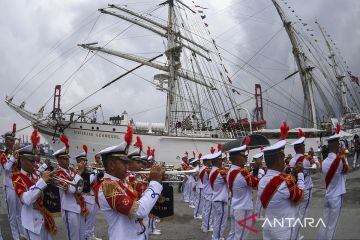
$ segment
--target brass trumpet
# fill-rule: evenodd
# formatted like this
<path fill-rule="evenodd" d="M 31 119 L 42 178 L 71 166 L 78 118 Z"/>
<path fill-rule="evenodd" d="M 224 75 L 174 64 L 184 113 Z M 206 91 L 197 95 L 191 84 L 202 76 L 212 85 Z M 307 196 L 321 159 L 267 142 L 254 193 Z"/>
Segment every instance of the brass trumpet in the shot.
<path fill-rule="evenodd" d="M 86 166 L 86 170 L 90 172 L 96 170 L 100 172 L 104 172 L 106 170 L 102 167 L 99 167 L 88 165 Z"/>
<path fill-rule="evenodd" d="M 304 173 L 305 175 L 312 174 L 316 173 L 320 171 L 320 168 L 317 168 L 316 164 L 312 165 L 314 166 L 308 167 L 303 167 L 304 171 Z M 292 169 L 296 168 L 294 167 L 288 166 L 290 167 L 286 167 L 285 170 L 285 172 L 287 168 L 288 170 L 289 168 L 290 172 L 294 170 Z"/>
<path fill-rule="evenodd" d="M 179 171 L 177 170 L 165 171 L 165 177 L 163 181 L 161 182 L 166 183 L 180 183 L 184 181 L 186 177 L 186 175 L 191 175 L 193 176 L 199 173 L 197 171 L 196 169 L 191 169 L 193 170 L 187 170 Z M 150 170 L 145 170 L 141 171 L 137 171 L 132 173 L 139 174 L 143 174 L 147 175 L 150 174 Z"/>
<path fill-rule="evenodd" d="M 67 191 L 69 187 L 67 186 L 70 185 L 76 188 L 76 192 L 82 192 L 84 185 L 84 184 L 83 180 L 79 180 L 77 183 L 73 183 L 73 182 L 62 178 L 55 175 L 51 175 L 51 177 L 50 177 L 52 181 L 53 185 L 57 186 L 56 187 L 65 191 Z M 66 184 L 65 186 L 63 185 Z"/>

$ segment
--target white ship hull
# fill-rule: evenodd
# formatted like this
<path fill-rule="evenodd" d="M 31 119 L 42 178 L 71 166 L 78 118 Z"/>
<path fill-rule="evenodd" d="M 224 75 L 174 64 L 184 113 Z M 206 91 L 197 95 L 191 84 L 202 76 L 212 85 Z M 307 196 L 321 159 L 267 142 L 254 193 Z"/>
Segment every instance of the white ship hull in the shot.
<path fill-rule="evenodd" d="M 134 137 L 138 135 L 141 137 L 144 147 L 145 153 L 147 146 L 155 149 L 155 157 L 157 161 L 161 161 L 170 164 L 177 165 L 181 163 L 179 159 L 183 156 L 186 151 L 192 156 L 192 152 L 207 154 L 211 146 L 216 147 L 218 143 L 224 144 L 235 139 L 229 139 L 202 137 L 165 136 L 150 134 L 135 134 Z M 102 149 L 114 145 L 119 144 L 124 141 L 124 133 L 127 126 L 109 125 L 82 123 L 73 123 L 63 132 L 70 138 L 70 155 L 74 156 L 81 152 L 82 152 L 82 145 L 87 144 L 89 151 L 89 160 L 94 159 L 94 155 Z M 53 138 L 54 135 L 52 130 L 42 125 L 38 125 L 40 134 L 49 142 L 54 150 L 64 147 L 57 137 Z M 320 138 L 307 138 L 306 141 L 307 149 L 313 147 L 315 151 L 320 144 Z M 290 146 L 286 148 L 286 154 L 294 154 L 293 148 Z M 279 139 L 269 139 L 270 143 L 275 143 Z M 260 149 L 250 150 L 250 154 L 256 153 Z M 291 142 L 296 139 L 289 139 L 289 142 Z"/>

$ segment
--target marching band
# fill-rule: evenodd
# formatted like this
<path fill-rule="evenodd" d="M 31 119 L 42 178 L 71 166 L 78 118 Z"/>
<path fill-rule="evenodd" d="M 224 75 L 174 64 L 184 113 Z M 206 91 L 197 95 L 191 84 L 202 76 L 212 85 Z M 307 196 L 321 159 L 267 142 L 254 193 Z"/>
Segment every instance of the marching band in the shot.
<path fill-rule="evenodd" d="M 103 149 L 96 154 L 94 164 L 88 165 L 87 146 L 83 144 L 83 151 L 74 157 L 77 167 L 70 165 L 70 141 L 64 133 L 59 136 L 64 147 L 52 153 L 57 162 L 40 161 L 38 145 L 40 138 L 36 129 L 31 136 L 31 144 L 20 148 L 15 143 L 16 124 L 12 131 L 4 134 L 6 148 L 0 151 L 0 158 L 4 174 L 4 188 L 12 239 L 52 239 L 58 230 L 54 220 L 54 212 L 58 211 L 65 223 L 67 239 L 91 240 L 100 239 L 95 236 L 96 216 L 98 210 L 102 212 L 108 225 L 108 235 L 110 240 L 123 239 L 149 239 L 149 235 L 162 233 L 156 226 L 159 218 L 173 216 L 173 190 L 168 182 L 179 182 L 170 178 L 173 174 L 183 182 L 183 201 L 193 208 L 193 218 L 201 222 L 201 231 L 213 233 L 211 239 L 216 240 L 226 239 L 230 240 L 247 239 L 251 230 L 238 225 L 238 221 L 251 218 L 254 214 L 259 218 L 263 217 L 270 222 L 276 219 L 290 218 L 304 220 L 312 200 L 312 169 L 321 169 L 324 176 L 326 188 L 323 217 L 327 227 L 320 226 L 318 239 L 333 239 L 343 203 L 343 196 L 346 192 L 345 183 L 345 175 L 349 169 L 347 158 L 339 143 L 339 125 L 335 134 L 327 139 L 329 152 L 324 161 L 319 161 L 312 152 L 305 153 L 305 135 L 300 129 L 298 134 L 299 138 L 291 144 L 296 153 L 286 166 L 284 150 L 287 143 L 286 138 L 289 128 L 285 122 L 280 127 L 281 139 L 252 156 L 252 162 L 248 162 L 251 136 L 247 136 L 242 145 L 228 150 L 224 152 L 220 143 L 216 152 L 212 146 L 209 154 L 198 154 L 189 159 L 188 152 L 182 159 L 181 170 L 166 171 L 164 164 L 158 164 L 155 160 L 155 149 L 148 148 L 147 153 L 143 155 L 143 145 L 139 136 L 133 146 L 133 130 L 130 125 L 121 144 Z M 275 227 L 264 223 L 262 230 L 263 239 L 304 239 L 299 225 Z M 230 232 L 225 237 L 225 229 L 229 218 Z M 164 204 L 168 204 L 167 213 L 159 212 Z M 49 207 L 49 202 L 53 201 L 58 210 Z M 51 190 L 52 200 L 46 192 Z M 254 220 L 250 227 L 255 227 Z"/>

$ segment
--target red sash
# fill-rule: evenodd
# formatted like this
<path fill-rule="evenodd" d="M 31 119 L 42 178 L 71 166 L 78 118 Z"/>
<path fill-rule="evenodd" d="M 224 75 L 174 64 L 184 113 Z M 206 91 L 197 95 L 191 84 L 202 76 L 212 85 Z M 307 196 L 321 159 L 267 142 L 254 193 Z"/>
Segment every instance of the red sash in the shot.
<path fill-rule="evenodd" d="M 56 234 L 57 228 L 54 220 L 50 212 L 45 208 L 43 200 L 43 196 L 41 193 L 34 204 L 34 207 L 39 210 L 40 214 L 43 216 L 45 225 L 45 229 L 51 234 Z M 35 183 L 25 175 L 19 172 L 12 174 L 12 179 L 15 190 L 19 198 L 32 187 Z"/>
<path fill-rule="evenodd" d="M 205 168 L 200 172 L 199 177 L 201 181 L 201 183 L 203 183 L 204 177 L 206 172 L 208 172 L 209 168 L 205 167 L 207 168 Z"/>
<path fill-rule="evenodd" d="M 312 157 L 311 155 L 306 155 L 308 156 L 302 155 L 304 156 L 300 156 L 297 160 L 295 164 L 296 165 L 302 163 L 303 163 L 304 160 L 308 160 L 309 161 L 311 165 L 315 163 L 315 162 Z"/>
<path fill-rule="evenodd" d="M 305 159 L 305 155 L 303 155 L 299 157 L 296 161 L 295 166 L 301 163 L 303 163 L 304 159 Z"/>
<path fill-rule="evenodd" d="M 0 162 L 3 166 L 6 162 L 7 164 L 8 159 L 5 153 L 2 153 L 0 157 Z"/>
<path fill-rule="evenodd" d="M 221 174 L 225 182 L 226 182 L 226 171 L 224 170 L 216 169 L 210 176 L 209 180 L 210 182 L 211 188 L 214 189 L 214 183 L 219 173 Z"/>
<path fill-rule="evenodd" d="M 75 193 L 74 196 L 77 203 L 78 204 L 79 204 L 81 210 L 80 214 L 83 216 L 87 216 L 88 214 L 89 213 L 87 207 L 86 209 L 86 204 L 83 196 L 82 193 Z M 57 169 L 55 172 L 56 176 L 63 178 L 69 181 L 73 181 L 73 180 L 65 171 L 61 169 Z M 75 175 L 76 174 L 76 170 L 73 168 L 69 168 L 71 172 Z M 68 187 L 68 184 L 64 183 L 62 184 L 64 187 Z"/>
<path fill-rule="evenodd" d="M 342 155 L 337 155 L 337 156 L 333 162 L 332 163 L 327 173 L 325 179 L 326 187 L 327 189 L 334 176 L 340 164 L 340 162 L 341 160 L 343 164 L 343 168 L 342 173 L 347 173 L 349 169 L 349 167 L 345 160 L 345 157 Z"/>
<path fill-rule="evenodd" d="M 241 172 L 240 169 L 235 169 L 231 171 L 229 175 L 229 179 L 228 184 L 230 192 L 232 193 L 232 192 L 234 181 L 237 175 Z"/>
<path fill-rule="evenodd" d="M 268 183 L 264 189 L 264 190 L 260 198 L 263 207 L 266 208 L 271 200 L 273 196 L 283 181 L 285 181 L 289 190 L 290 194 L 290 200 L 295 204 L 297 204 L 302 198 L 303 194 L 303 190 L 297 187 L 294 177 L 290 175 L 281 173 L 279 175 L 272 178 Z"/>

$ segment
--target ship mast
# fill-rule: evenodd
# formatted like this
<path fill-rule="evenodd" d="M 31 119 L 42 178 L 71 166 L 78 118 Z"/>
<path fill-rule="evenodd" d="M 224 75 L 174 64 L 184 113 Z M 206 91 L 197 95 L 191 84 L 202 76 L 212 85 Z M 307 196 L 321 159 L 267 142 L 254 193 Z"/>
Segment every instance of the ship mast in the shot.
<path fill-rule="evenodd" d="M 168 61 L 169 70 L 168 87 L 167 100 L 166 113 L 165 126 L 165 130 L 169 135 L 170 130 L 170 126 L 172 126 L 171 112 L 173 111 L 174 96 L 175 82 L 176 78 L 175 59 L 175 53 L 178 59 L 180 58 L 180 53 L 181 49 L 175 46 L 175 38 L 173 29 L 174 13 L 174 0 L 168 0 L 169 7 L 168 12 L 168 22 L 167 31 L 168 39 L 167 37 L 168 42 L 166 54 Z"/>
<path fill-rule="evenodd" d="M 320 25 L 318 21 L 314 22 L 317 24 L 325 41 L 327 46 L 330 53 L 329 59 L 330 58 L 332 62 L 332 68 L 336 77 L 338 86 L 337 93 L 339 97 L 341 106 L 341 114 L 343 115 L 348 112 L 350 112 L 350 108 L 349 108 L 346 95 L 346 91 L 345 87 L 344 80 L 343 80 L 345 76 L 339 74 L 338 67 L 338 63 L 337 63 L 335 58 L 335 54 L 328 40 L 325 35 L 324 30 Z"/>
<path fill-rule="evenodd" d="M 313 85 L 314 79 L 312 75 L 312 71 L 313 67 L 307 65 L 306 57 L 304 53 L 300 51 L 299 44 L 297 39 L 294 33 L 294 30 L 291 21 L 287 20 L 283 11 L 276 1 L 277 0 L 272 0 L 273 3 L 283 23 L 293 48 L 293 54 L 299 71 L 300 77 L 302 83 L 304 94 L 304 100 L 305 102 L 303 111 L 304 115 L 303 123 L 305 127 L 311 126 L 317 129 L 317 114 L 316 110 L 315 105 L 313 90 Z M 311 123 L 308 123 L 310 119 Z"/>

